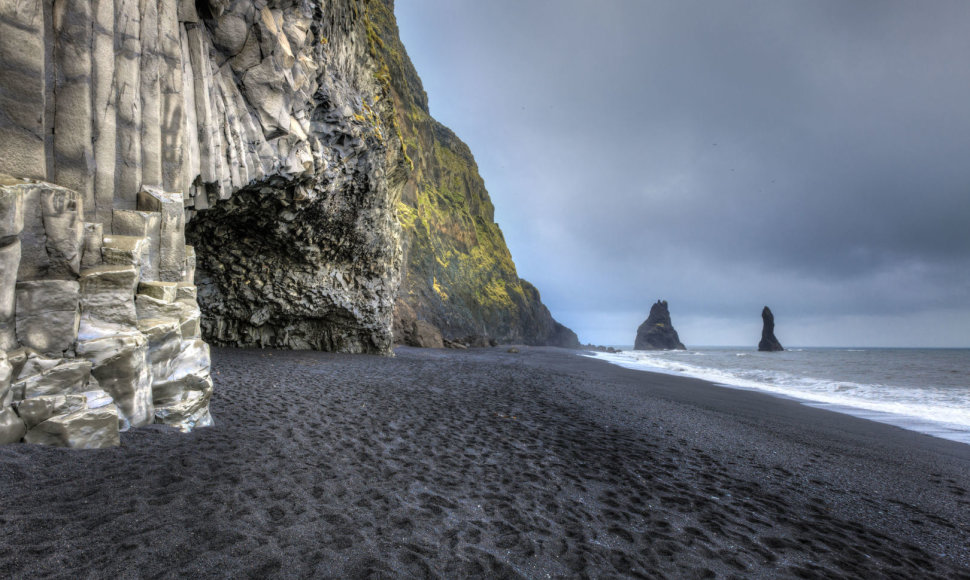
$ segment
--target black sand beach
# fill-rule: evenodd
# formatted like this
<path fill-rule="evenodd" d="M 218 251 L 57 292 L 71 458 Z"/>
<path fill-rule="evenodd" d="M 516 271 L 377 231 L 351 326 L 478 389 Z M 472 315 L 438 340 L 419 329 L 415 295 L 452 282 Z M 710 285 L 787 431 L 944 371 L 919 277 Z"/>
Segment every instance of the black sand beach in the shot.
<path fill-rule="evenodd" d="M 622 369 L 563 350 L 520 347 L 518 355 L 503 348 L 460 351 L 399 349 L 395 358 L 304 352 L 214 349 L 214 427 L 183 435 L 158 426 L 123 433 L 121 448 L 80 452 L 25 445 L 0 447 L 0 571 L 10 578 L 351 577 L 739 577 L 970 578 L 970 447 L 754 393 L 720 388 L 700 381 Z"/>

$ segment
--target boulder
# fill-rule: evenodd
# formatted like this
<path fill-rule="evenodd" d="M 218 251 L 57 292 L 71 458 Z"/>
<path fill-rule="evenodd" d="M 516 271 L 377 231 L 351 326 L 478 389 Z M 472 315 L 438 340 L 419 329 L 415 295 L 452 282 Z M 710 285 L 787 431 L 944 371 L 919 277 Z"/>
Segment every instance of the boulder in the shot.
<path fill-rule="evenodd" d="M 16 411 L 28 430 L 41 423 L 55 416 L 70 413 L 87 408 L 87 398 L 82 394 L 74 394 L 70 395 L 44 395 L 25 400 L 17 404 Z"/>
<path fill-rule="evenodd" d="M 152 389 L 155 406 L 155 422 L 173 426 L 186 432 L 196 427 L 212 425 L 212 421 L 208 408 L 213 386 L 209 371 L 211 363 L 208 345 L 200 339 L 183 341 L 179 354 L 171 363 L 171 371 L 168 376 L 153 383 Z"/>
<path fill-rule="evenodd" d="M 413 346 L 428 348 L 444 348 L 441 332 L 432 324 L 424 320 L 415 320 L 410 338 L 412 342 L 408 343 Z"/>
<path fill-rule="evenodd" d="M 26 349 L 22 347 L 6 352 L 7 361 L 11 365 L 12 371 L 12 379 L 20 377 L 29 357 L 31 353 Z"/>
<path fill-rule="evenodd" d="M 17 349 L 19 350 L 8 353 L 8 358 L 13 368 L 13 379 L 15 383 L 23 381 L 36 375 L 39 375 L 55 367 L 64 361 L 59 357 L 48 357 L 37 353 L 29 349 Z"/>
<path fill-rule="evenodd" d="M 157 318 L 174 318 L 179 320 L 182 338 L 186 340 L 200 337 L 200 326 L 201 312 L 196 302 L 191 300 L 177 300 L 173 302 L 168 302 L 154 298 L 146 294 L 139 294 L 135 300 L 138 319 Z"/>
<path fill-rule="evenodd" d="M 776 352 L 785 350 L 774 334 L 774 319 L 773 314 L 769 308 L 765 306 L 762 312 L 763 325 L 762 336 L 757 350 L 767 352 Z"/>
<path fill-rule="evenodd" d="M 66 359 L 56 365 L 37 374 L 33 374 L 17 381 L 13 386 L 14 400 L 25 400 L 41 396 L 58 395 L 82 392 L 86 389 L 91 375 L 92 364 L 88 360 Z"/>
<path fill-rule="evenodd" d="M 174 318 L 146 318 L 138 321 L 138 330 L 147 337 L 149 345 L 148 354 L 152 369 L 152 384 L 167 380 L 173 370 L 173 363 L 181 351 L 182 339 L 179 320 Z"/>
<path fill-rule="evenodd" d="M 106 405 L 96 409 L 86 408 L 66 414 L 53 417 L 39 424 L 25 434 L 23 438 L 23 442 L 79 449 L 92 449 L 116 446 L 120 445 L 119 426 L 119 411 L 115 405 Z"/>
<path fill-rule="evenodd" d="M 19 442 L 23 438 L 26 431 L 26 427 L 24 423 L 17 414 L 12 407 L 0 408 L 0 445 Z"/>
<path fill-rule="evenodd" d="M 151 390 L 152 381 L 148 355 L 148 340 L 138 330 L 123 334 L 114 334 L 100 338 L 79 341 L 77 347 L 77 356 L 89 360 L 93 364 L 92 374 L 97 380 L 101 388 L 111 395 L 118 408 L 118 413 L 123 430 L 152 423 L 154 412 Z"/>
<path fill-rule="evenodd" d="M 638 327 L 634 350 L 684 350 L 685 346 L 680 341 L 677 333 L 672 324 L 667 302 L 659 299 L 651 308 L 648 318 Z"/>
<path fill-rule="evenodd" d="M 469 335 L 457 341 L 469 347 L 482 348 L 491 347 L 497 345 L 497 341 L 493 344 L 494 340 L 484 335 Z"/>

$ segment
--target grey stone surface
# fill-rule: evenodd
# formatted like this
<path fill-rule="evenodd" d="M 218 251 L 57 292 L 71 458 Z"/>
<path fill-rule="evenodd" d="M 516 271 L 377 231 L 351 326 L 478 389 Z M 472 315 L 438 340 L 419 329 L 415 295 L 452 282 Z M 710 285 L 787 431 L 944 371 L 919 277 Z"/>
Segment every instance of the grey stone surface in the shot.
<path fill-rule="evenodd" d="M 84 340 L 106 336 L 113 332 L 126 333 L 135 329 L 137 317 L 134 301 L 135 290 L 138 282 L 138 271 L 132 266 L 102 266 L 83 271 L 80 280 L 80 296 L 81 318 L 78 336 L 80 340 Z"/>
<path fill-rule="evenodd" d="M 186 258 L 185 256 L 184 271 L 185 273 L 182 279 L 182 282 L 190 284 L 194 284 L 197 263 L 196 258 L 195 247 L 187 245 L 185 248 Z"/>
<path fill-rule="evenodd" d="M 118 446 L 120 442 L 119 429 L 119 412 L 115 405 L 107 405 L 96 409 L 84 409 L 63 415 L 58 415 L 39 424 L 25 434 L 23 442 L 79 449 L 92 449 Z"/>
<path fill-rule="evenodd" d="M 8 406 L 12 403 L 12 399 L 10 387 L 13 376 L 13 370 L 12 366 L 8 360 L 5 352 L 0 349 L 0 408 Z"/>
<path fill-rule="evenodd" d="M 156 212 L 159 217 L 159 254 L 158 279 L 162 281 L 176 282 L 181 281 L 184 273 L 185 249 L 184 231 L 185 226 L 183 198 L 181 193 L 165 192 L 157 188 L 145 187 L 138 195 L 137 201 L 139 210 L 149 212 Z"/>
<path fill-rule="evenodd" d="M 136 238 L 147 238 L 149 242 L 148 261 L 141 267 L 141 277 L 143 281 L 158 280 L 160 243 L 160 214 L 153 212 L 149 212 L 133 210 L 113 210 L 112 236 L 132 236 Z"/>
<path fill-rule="evenodd" d="M 0 174 L 0 240 L 20 234 L 24 227 L 23 214 L 23 187 L 10 187 L 20 185 L 23 181 L 7 175 Z"/>
<path fill-rule="evenodd" d="M 94 4 L 92 27 L 93 32 L 92 51 L 92 106 L 93 146 L 96 170 L 93 175 L 95 207 L 87 209 L 86 220 L 106 224 L 109 234 L 116 189 L 117 163 L 117 111 L 119 93 L 115 90 L 115 19 L 114 2 L 101 0 Z M 129 101 L 126 106 L 135 104 Z"/>
<path fill-rule="evenodd" d="M 0 445 L 19 442 L 26 433 L 26 426 L 12 407 L 0 408 Z"/>
<path fill-rule="evenodd" d="M 197 287 L 193 284 L 186 282 L 178 282 L 176 290 L 176 299 L 180 301 L 184 301 L 197 302 Z"/>
<path fill-rule="evenodd" d="M 32 353 L 29 353 L 26 348 L 21 347 L 6 353 L 8 363 L 11 365 L 12 373 L 11 375 L 12 379 L 18 378 L 22 376 L 22 372 L 25 367 L 28 360 Z"/>
<path fill-rule="evenodd" d="M 28 349 L 17 349 L 19 350 L 8 354 L 8 359 L 13 367 L 15 380 L 20 381 L 43 373 L 62 363 L 63 359 L 59 357 L 50 357 L 42 355 Z"/>
<path fill-rule="evenodd" d="M 18 280 L 57 279 L 75 280 L 80 269 L 81 247 L 83 236 L 83 203 L 78 193 L 52 184 L 40 182 L 25 182 L 17 185 L 5 186 L 19 189 L 23 198 L 23 212 L 24 228 L 20 235 L 22 245 L 20 265 L 18 271 Z"/>
<path fill-rule="evenodd" d="M 82 254 L 81 263 L 81 268 L 86 269 L 99 266 L 103 264 L 102 256 L 103 234 L 103 224 L 94 222 L 84 222 L 83 227 Z"/>
<path fill-rule="evenodd" d="M 53 3 L 52 20 L 54 91 L 57 101 L 53 118 L 53 181 L 79 193 L 84 206 L 94 205 L 94 185 L 90 178 L 94 170 L 91 80 L 93 31 L 91 24 L 92 0 L 58 0 Z M 84 220 L 86 216 L 81 215 L 79 219 Z"/>
<path fill-rule="evenodd" d="M 140 72 L 142 9 L 143 0 L 114 0 L 115 13 L 114 22 L 115 54 L 113 83 L 117 102 L 115 109 L 115 134 L 117 141 L 115 172 L 115 191 L 113 205 L 114 209 L 135 209 L 135 199 L 142 182 L 142 160 L 141 137 L 143 132 Z"/>
<path fill-rule="evenodd" d="M 140 295 L 145 295 L 161 301 L 170 303 L 175 301 L 178 293 L 178 283 L 172 282 L 147 282 L 143 281 L 138 284 L 137 293 Z"/>
<path fill-rule="evenodd" d="M 153 398 L 156 402 L 155 416 L 156 422 L 174 426 L 184 431 L 188 431 L 195 427 L 211 425 L 212 420 L 208 410 L 208 404 L 212 394 L 213 386 L 209 371 L 211 363 L 208 345 L 200 339 L 182 341 L 180 351 L 171 364 L 172 373 L 152 384 Z"/>
<path fill-rule="evenodd" d="M 83 392 L 86 388 L 91 375 L 92 363 L 86 360 L 68 359 L 60 362 L 55 366 L 38 374 L 34 374 L 15 383 L 13 387 L 17 400 L 26 400 L 37 397 L 53 395 L 60 395 Z"/>
<path fill-rule="evenodd" d="M 102 257 L 104 265 L 127 266 L 133 266 L 139 271 L 139 278 L 151 279 L 153 268 L 151 262 L 151 244 L 149 238 L 144 237 L 117 235 L 103 236 Z"/>
<path fill-rule="evenodd" d="M 152 422 L 154 415 L 151 387 L 152 380 L 148 352 L 148 339 L 136 330 L 126 334 L 115 334 L 102 338 L 80 341 L 77 346 L 77 356 L 89 360 L 93 364 L 92 374 L 97 380 L 101 388 L 111 396 L 117 406 L 122 430 L 145 425 Z"/>
<path fill-rule="evenodd" d="M 149 360 L 151 365 L 153 389 L 156 383 L 165 381 L 172 374 L 176 357 L 180 354 L 182 343 L 181 326 L 178 318 L 146 318 L 138 321 L 138 330 L 148 338 L 149 348 Z"/>
<path fill-rule="evenodd" d="M 155 422 L 175 427 L 184 432 L 188 432 L 195 428 L 211 426 L 213 422 L 209 409 L 212 391 L 211 385 L 206 391 L 200 392 L 194 391 L 183 400 L 157 407 L 155 413 Z"/>
<path fill-rule="evenodd" d="M 79 285 L 77 281 L 55 280 L 22 281 L 16 285 L 16 331 L 18 343 L 41 353 L 61 354 L 72 347 L 77 335 L 79 320 Z"/>
<path fill-rule="evenodd" d="M 45 137 L 48 121 L 45 103 L 47 92 L 46 80 L 49 74 L 45 45 L 49 40 L 45 28 L 44 2 L 6 2 L 0 2 L 0 69 L 3 73 L 0 77 L 0 140 L 3 150 L 3 158 L 0 171 L 24 177 L 45 179 L 48 173 L 48 154 Z"/>
<path fill-rule="evenodd" d="M 46 374 L 76 357 L 94 365 L 86 388 L 103 387 L 116 402 L 123 423 L 140 424 L 153 417 L 181 428 L 210 424 L 208 358 L 198 354 L 203 321 L 197 300 L 207 305 L 206 331 L 220 343 L 390 353 L 390 312 L 400 277 L 403 251 L 395 207 L 406 176 L 406 163 L 387 86 L 370 47 L 361 3 L 341 0 L 317 4 L 290 0 L 229 1 L 195 0 L 0 0 L 0 172 L 56 184 L 0 176 L 0 350 L 19 349 L 18 319 L 28 347 L 60 355 L 47 359 L 24 349 L 7 361 L 23 392 L 42 396 Z M 151 395 L 143 394 L 157 367 L 161 385 L 182 371 L 181 382 L 196 384 L 153 413 Z M 33 427 L 29 439 L 81 446 L 86 438 L 53 429 L 59 414 Z M 61 287 L 51 281 L 79 283 L 80 323 L 60 294 L 47 295 L 31 289 Z M 200 252 L 186 245 L 186 227 Z M 179 283 L 172 289 L 149 282 Z M 147 322 L 160 316 L 170 318 L 166 323 Z M 136 286 L 145 283 L 136 305 Z M 63 376 L 64 388 L 77 388 Z"/>
<path fill-rule="evenodd" d="M 18 238 L 0 248 L 0 351 L 12 350 L 17 348 L 16 327 L 16 284 L 21 252 L 21 244 Z"/>
<path fill-rule="evenodd" d="M 87 398 L 81 394 L 71 394 L 67 395 L 47 395 L 31 398 L 18 403 L 16 410 L 28 430 L 45 421 L 57 415 L 72 413 L 87 408 Z"/>

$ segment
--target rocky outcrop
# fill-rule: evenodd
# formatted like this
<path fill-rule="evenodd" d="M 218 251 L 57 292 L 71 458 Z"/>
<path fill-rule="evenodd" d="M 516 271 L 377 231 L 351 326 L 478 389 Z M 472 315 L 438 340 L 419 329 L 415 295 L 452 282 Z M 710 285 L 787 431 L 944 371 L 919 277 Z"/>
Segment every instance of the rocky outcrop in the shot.
<path fill-rule="evenodd" d="M 762 312 L 763 325 L 762 336 L 758 346 L 758 351 L 775 352 L 785 350 L 774 334 L 774 319 L 773 314 L 769 308 L 765 306 Z"/>
<path fill-rule="evenodd" d="M 209 56 L 203 79 L 210 71 L 221 95 L 210 106 L 220 145 L 236 157 L 221 155 L 215 160 L 225 169 L 248 163 L 254 171 L 236 179 L 219 170 L 204 178 L 193 209 L 208 209 L 191 215 L 187 235 L 197 252 L 199 300 L 205 314 L 202 321 L 205 338 L 218 345 L 305 348 L 388 354 L 392 346 L 391 320 L 403 259 L 396 205 L 408 171 L 394 117 L 392 100 L 378 61 L 371 54 L 363 2 L 350 0 L 321 2 L 279 0 L 267 2 L 220 2 L 192 26 Z M 196 95 L 206 95 L 206 86 L 197 87 Z M 240 134 L 225 129 L 239 125 Z"/>
<path fill-rule="evenodd" d="M 0 443 L 25 442 L 80 448 L 118 445 L 120 431 L 152 423 L 165 423 L 186 431 L 212 423 L 208 407 L 213 387 L 209 372 L 208 346 L 199 339 L 199 309 L 195 299 L 195 287 L 187 280 L 190 270 L 181 229 L 176 226 L 183 215 L 181 195 L 162 192 L 146 186 L 138 193 L 137 210 L 119 210 L 113 215 L 128 235 L 103 235 L 104 224 L 85 222 L 84 198 L 80 193 L 44 181 L 0 175 L 0 241 L 0 260 L 5 279 L 0 294 Z M 172 411 L 188 399 L 194 402 L 193 414 L 174 415 Z M 177 216 L 175 235 L 163 228 L 169 209 Z M 165 348 L 157 350 L 155 326 L 166 327 Z M 170 397 L 152 396 L 159 385 L 169 385 Z M 132 217 L 137 217 L 142 231 L 133 232 Z"/>
<path fill-rule="evenodd" d="M 0 4 L 0 172 L 16 176 L 0 178 L 0 350 L 7 361 L 1 373 L 0 439 L 88 446 L 114 443 L 111 433 L 81 438 L 78 433 L 100 433 L 111 404 L 121 429 L 154 421 L 188 429 L 209 423 L 208 404 L 212 389 L 207 345 L 200 340 L 202 330 L 216 343 L 389 353 L 391 312 L 399 282 L 402 253 L 395 203 L 406 173 L 387 88 L 370 53 L 361 1 L 244 0 L 50 0 Z M 30 402 L 37 397 L 72 397 L 95 392 L 87 398 Z"/>
<path fill-rule="evenodd" d="M 446 339 L 456 341 L 471 335 L 484 335 L 497 341 L 579 348 L 579 342 L 574 333 L 554 320 L 535 287 L 519 277 L 499 226 L 494 221 L 494 209 L 471 151 L 454 133 L 431 117 L 423 86 L 399 38 L 391 0 L 373 0 L 365 4 L 371 52 L 381 63 L 380 75 L 387 81 L 395 107 L 395 116 L 412 170 L 403 190 L 397 209 L 405 235 L 406 271 L 398 300 L 407 304 L 418 317 L 436 326 Z"/>
<path fill-rule="evenodd" d="M 685 346 L 680 341 L 677 333 L 672 324 L 667 302 L 659 299 L 651 308 L 648 318 L 639 326 L 635 340 L 634 350 L 684 350 Z"/>
<path fill-rule="evenodd" d="M 390 354 L 392 343 L 392 318 L 408 247 L 408 279 L 402 299 L 417 313 L 409 330 L 416 342 L 438 346 L 441 336 L 480 335 L 535 344 L 579 345 L 573 333 L 553 320 L 534 287 L 518 278 L 467 146 L 428 116 L 426 98 L 397 38 L 392 3 L 375 0 L 48 0 L 0 4 L 0 211 L 0 438 L 79 447 L 117 444 L 112 416 L 121 430 L 158 421 L 186 430 L 211 423 L 208 341 L 220 345 L 319 349 Z"/>

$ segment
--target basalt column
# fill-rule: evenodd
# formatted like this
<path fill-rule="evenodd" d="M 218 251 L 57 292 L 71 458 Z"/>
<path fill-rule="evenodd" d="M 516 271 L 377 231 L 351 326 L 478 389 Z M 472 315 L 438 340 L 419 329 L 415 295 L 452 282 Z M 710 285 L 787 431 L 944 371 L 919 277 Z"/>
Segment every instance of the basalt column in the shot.
<path fill-rule="evenodd" d="M 0 4 L 0 439 L 90 448 L 119 443 L 118 431 L 157 421 L 185 430 L 211 423 L 208 406 L 212 391 L 206 337 L 218 344 L 390 353 L 393 300 L 399 286 L 402 252 L 396 209 L 408 171 L 387 82 L 370 48 L 363 0 L 296 1 L 288 0 L 40 0 Z"/>

